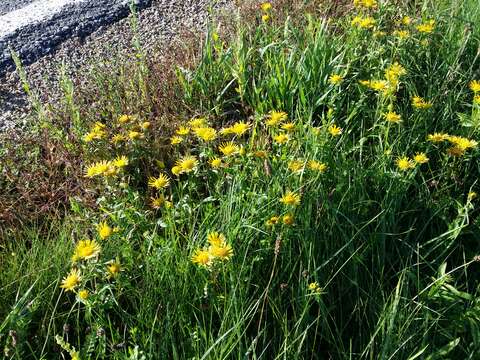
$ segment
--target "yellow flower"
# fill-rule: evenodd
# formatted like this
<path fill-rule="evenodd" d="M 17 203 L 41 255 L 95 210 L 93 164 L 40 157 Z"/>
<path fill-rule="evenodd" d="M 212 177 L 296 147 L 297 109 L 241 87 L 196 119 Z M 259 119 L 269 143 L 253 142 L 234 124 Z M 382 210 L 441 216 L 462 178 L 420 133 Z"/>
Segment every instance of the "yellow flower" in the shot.
<path fill-rule="evenodd" d="M 476 93 L 480 92 L 480 81 L 474 80 L 472 80 L 469 84 L 469 88 L 475 93 Z"/>
<path fill-rule="evenodd" d="M 210 232 L 207 236 L 207 240 L 210 245 L 215 246 L 223 246 L 226 242 L 226 238 L 222 233 L 216 232 Z"/>
<path fill-rule="evenodd" d="M 217 133 L 215 129 L 208 127 L 198 127 L 193 129 L 193 130 L 198 137 L 203 140 L 207 142 L 215 140 L 217 137 Z"/>
<path fill-rule="evenodd" d="M 182 136 L 188 135 L 190 132 L 190 128 L 188 127 L 183 126 L 179 127 L 176 131 L 176 134 Z"/>
<path fill-rule="evenodd" d="M 427 109 L 431 107 L 432 105 L 432 103 L 424 100 L 424 99 L 418 96 L 414 96 L 413 98 L 412 96 L 412 106 L 418 109 Z"/>
<path fill-rule="evenodd" d="M 128 165 L 129 161 L 127 157 L 125 156 L 118 156 L 113 162 L 113 166 L 114 166 L 117 168 L 122 168 Z"/>
<path fill-rule="evenodd" d="M 231 140 L 230 142 L 225 142 L 219 145 L 218 149 L 224 156 L 230 156 L 234 154 L 238 153 L 239 149 L 238 145 L 234 144 Z"/>
<path fill-rule="evenodd" d="M 334 124 L 333 123 L 330 127 L 329 125 L 328 132 L 333 136 L 337 136 L 341 135 L 343 130 L 341 128 Z"/>
<path fill-rule="evenodd" d="M 78 293 L 79 298 L 83 300 L 87 300 L 87 299 L 89 296 L 89 291 L 85 289 L 81 290 Z"/>
<path fill-rule="evenodd" d="M 250 123 L 241 122 L 237 122 L 230 127 L 230 132 L 236 135 L 240 136 L 244 134 L 250 129 L 251 125 Z"/>
<path fill-rule="evenodd" d="M 145 136 L 141 133 L 137 131 L 129 131 L 128 136 L 131 140 L 143 139 L 144 137 Z"/>
<path fill-rule="evenodd" d="M 480 93 L 479 95 L 475 95 L 473 100 L 474 104 L 480 105 Z"/>
<path fill-rule="evenodd" d="M 416 27 L 417 30 L 422 33 L 432 33 L 435 27 L 435 20 L 430 20 L 426 22 L 418 25 Z"/>
<path fill-rule="evenodd" d="M 294 218 L 292 214 L 287 214 L 283 216 L 282 220 L 285 225 L 293 225 L 294 221 Z"/>
<path fill-rule="evenodd" d="M 90 142 L 96 139 L 101 139 L 105 137 L 107 133 L 101 130 L 97 130 L 99 131 L 92 131 L 83 136 L 83 140 L 86 142 Z"/>
<path fill-rule="evenodd" d="M 121 134 L 117 134 L 112 137 L 111 141 L 113 144 L 117 144 L 118 143 L 126 140 L 127 138 Z"/>
<path fill-rule="evenodd" d="M 59 286 L 67 291 L 74 291 L 75 288 L 80 284 L 81 280 L 81 274 L 79 270 L 77 269 L 72 269 L 68 275 L 62 280 L 62 284 Z"/>
<path fill-rule="evenodd" d="M 276 126 L 280 124 L 282 122 L 288 119 L 288 115 L 286 112 L 280 111 L 271 111 L 267 118 L 266 123 L 267 126 Z"/>
<path fill-rule="evenodd" d="M 376 20 L 372 17 L 369 16 L 365 17 L 357 16 L 352 20 L 351 25 L 354 26 L 364 29 L 369 29 L 373 28 L 376 23 Z"/>
<path fill-rule="evenodd" d="M 101 248 L 99 244 L 94 240 L 90 240 L 86 239 L 88 240 L 83 240 L 79 241 L 75 248 L 74 255 L 71 260 L 79 260 L 83 259 L 87 260 L 98 256 L 101 250 Z"/>
<path fill-rule="evenodd" d="M 214 158 L 209 161 L 209 165 L 210 164 L 212 168 L 218 168 L 222 166 L 222 160 L 220 158 L 216 157 Z"/>
<path fill-rule="evenodd" d="M 175 145 L 180 144 L 183 140 L 184 139 L 180 136 L 172 136 L 170 139 L 170 141 L 171 145 Z"/>
<path fill-rule="evenodd" d="M 187 173 L 191 172 L 195 170 L 198 164 L 198 162 L 195 156 L 187 155 L 181 158 L 182 159 L 177 160 L 176 165 L 180 168 L 181 172 L 179 173 Z M 173 173 L 173 169 L 172 167 L 172 171 Z"/>
<path fill-rule="evenodd" d="M 272 8 L 272 4 L 269 2 L 265 2 L 260 5 L 261 10 L 265 12 L 267 12 L 271 10 Z"/>
<path fill-rule="evenodd" d="M 119 261 L 117 260 L 110 262 L 107 266 L 108 277 L 110 278 L 114 278 L 115 277 L 120 273 L 121 269 L 121 265 Z"/>
<path fill-rule="evenodd" d="M 427 138 L 427 140 L 431 142 L 436 143 L 442 142 L 448 138 L 449 136 L 448 134 L 440 133 L 435 133 L 433 134 L 429 134 Z"/>
<path fill-rule="evenodd" d="M 303 170 L 304 164 L 302 161 L 297 160 L 293 160 L 288 163 L 288 169 L 292 171 L 293 172 L 299 172 Z"/>
<path fill-rule="evenodd" d="M 144 130 L 146 130 L 150 128 L 151 124 L 150 122 L 146 121 L 144 123 L 143 121 L 140 125 L 140 127 Z"/>
<path fill-rule="evenodd" d="M 426 155 L 425 153 L 421 152 L 415 155 L 413 159 L 415 163 L 419 164 L 423 164 L 429 161 L 429 159 Z"/>
<path fill-rule="evenodd" d="M 398 123 L 402 122 L 401 117 L 402 116 L 394 112 L 390 111 L 388 113 L 384 114 L 385 117 L 388 122 L 394 123 Z"/>
<path fill-rule="evenodd" d="M 407 25 L 407 26 L 411 24 L 412 20 L 409 16 L 404 16 L 401 21 L 403 25 Z"/>
<path fill-rule="evenodd" d="M 205 118 L 193 118 L 187 123 L 189 124 L 191 128 L 206 127 L 207 123 Z"/>
<path fill-rule="evenodd" d="M 202 266 L 210 266 L 212 262 L 212 257 L 209 252 L 209 251 L 202 249 L 197 249 L 191 259 L 191 261 L 195 264 Z"/>
<path fill-rule="evenodd" d="M 113 229 L 106 223 L 108 222 L 102 222 L 97 226 L 97 230 L 101 239 L 103 240 L 107 238 L 112 235 L 113 231 Z"/>
<path fill-rule="evenodd" d="M 285 205 L 297 206 L 299 205 L 301 200 L 301 196 L 291 191 L 287 191 L 282 197 L 279 201 L 283 203 Z"/>
<path fill-rule="evenodd" d="M 323 173 L 326 171 L 327 167 L 327 166 L 325 163 L 319 162 L 315 160 L 310 160 L 309 162 L 308 160 L 307 166 L 310 170 L 317 171 L 321 173 Z"/>
<path fill-rule="evenodd" d="M 278 216 L 272 216 L 271 218 L 266 221 L 266 225 L 268 226 L 272 226 L 278 224 L 278 223 L 280 219 Z"/>
<path fill-rule="evenodd" d="M 385 77 L 389 82 L 392 78 L 394 80 L 401 76 L 405 75 L 407 73 L 404 67 L 397 62 L 395 62 L 388 67 L 385 72 Z"/>
<path fill-rule="evenodd" d="M 467 196 L 467 198 L 470 202 L 471 201 L 477 197 L 477 193 L 473 191 L 470 191 Z"/>
<path fill-rule="evenodd" d="M 341 75 L 335 74 L 330 75 L 330 76 L 328 80 L 330 84 L 334 85 L 338 85 L 339 84 L 343 81 L 343 77 Z"/>
<path fill-rule="evenodd" d="M 268 22 L 270 20 L 270 16 L 267 14 L 263 14 L 261 18 L 263 22 Z"/>
<path fill-rule="evenodd" d="M 134 118 L 131 116 L 127 115 L 123 114 L 125 115 L 121 115 L 118 119 L 119 120 L 117 120 L 119 124 L 125 124 L 131 121 Z"/>
<path fill-rule="evenodd" d="M 396 162 L 397 167 L 402 171 L 404 171 L 415 167 L 415 163 L 407 157 L 406 156 L 397 159 Z"/>
<path fill-rule="evenodd" d="M 232 247 L 228 244 L 223 243 L 221 246 L 217 246 L 213 245 L 209 247 L 208 251 L 211 256 L 220 260 L 225 261 L 230 259 L 233 255 L 233 251 Z"/>
<path fill-rule="evenodd" d="M 308 288 L 311 292 L 319 294 L 323 291 L 322 290 L 318 283 L 319 282 L 313 282 L 308 285 Z"/>
<path fill-rule="evenodd" d="M 290 132 L 294 131 L 295 129 L 295 124 L 293 122 L 289 122 L 284 124 L 281 126 L 282 129 L 287 131 Z"/>
<path fill-rule="evenodd" d="M 377 1 L 375 0 L 354 0 L 353 2 L 354 6 L 361 7 L 369 8 L 373 8 L 377 7 Z"/>
<path fill-rule="evenodd" d="M 163 195 L 161 195 L 159 196 L 150 198 L 150 204 L 152 208 L 157 210 L 161 208 L 165 203 L 165 199 Z"/>
<path fill-rule="evenodd" d="M 181 166 L 175 165 L 177 166 L 173 166 L 171 170 L 172 174 L 175 174 L 173 175 L 178 176 L 183 172 Z"/>
<path fill-rule="evenodd" d="M 163 188 L 169 187 L 168 186 L 170 182 L 169 178 L 165 175 L 164 174 L 160 174 L 157 178 L 153 177 L 149 177 L 148 184 L 148 186 L 152 187 L 159 190 Z"/>
<path fill-rule="evenodd" d="M 278 143 L 279 144 L 284 144 L 290 140 L 290 139 L 289 135 L 285 134 L 280 134 L 278 135 L 273 137 L 274 141 Z"/>
<path fill-rule="evenodd" d="M 393 30 L 393 35 L 399 38 L 400 39 L 406 39 L 410 37 L 410 32 L 406 30 L 395 30 L 394 32 Z"/>
<path fill-rule="evenodd" d="M 471 140 L 463 137 L 457 136 L 448 136 L 447 139 L 450 142 L 460 149 L 465 150 L 466 150 L 477 147 L 478 143 L 474 140 Z"/>

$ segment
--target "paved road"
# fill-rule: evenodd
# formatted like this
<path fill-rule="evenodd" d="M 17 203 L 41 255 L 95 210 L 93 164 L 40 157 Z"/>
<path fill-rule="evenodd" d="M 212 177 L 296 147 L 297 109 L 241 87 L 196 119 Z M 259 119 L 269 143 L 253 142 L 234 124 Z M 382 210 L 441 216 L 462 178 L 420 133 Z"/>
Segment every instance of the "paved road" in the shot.
<path fill-rule="evenodd" d="M 54 51 L 57 46 L 70 37 L 86 37 L 100 27 L 114 22 L 128 15 L 130 11 L 129 6 L 132 0 L 0 0 L 0 75 L 6 71 L 13 69 L 13 63 L 10 54 L 10 49 L 14 49 L 20 56 L 24 64 L 32 63 L 41 57 Z M 153 0 L 134 0 L 137 9 L 148 7 Z"/>

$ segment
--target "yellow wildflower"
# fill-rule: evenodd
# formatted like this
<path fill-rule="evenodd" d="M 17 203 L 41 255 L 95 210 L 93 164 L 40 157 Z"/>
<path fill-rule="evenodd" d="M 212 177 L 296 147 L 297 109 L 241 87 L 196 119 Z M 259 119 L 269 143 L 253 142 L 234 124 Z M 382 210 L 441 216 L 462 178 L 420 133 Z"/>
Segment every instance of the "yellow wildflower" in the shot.
<path fill-rule="evenodd" d="M 102 222 L 97 226 L 97 230 L 101 239 L 103 240 L 107 238 L 112 235 L 113 231 L 113 229 L 109 226 L 107 222 Z"/>
<path fill-rule="evenodd" d="M 207 236 L 207 240 L 210 245 L 215 246 L 221 246 L 225 244 L 226 242 L 226 238 L 222 233 L 216 232 L 210 232 Z"/>
<path fill-rule="evenodd" d="M 157 210 L 161 208 L 165 203 L 165 198 L 163 195 L 159 195 L 159 196 L 150 198 L 150 204 L 152 208 Z"/>
<path fill-rule="evenodd" d="M 294 221 L 294 218 L 292 214 L 287 214 L 283 216 L 282 220 L 285 225 L 293 225 Z"/>
<path fill-rule="evenodd" d="M 335 74 L 330 75 L 330 76 L 328 80 L 330 84 L 334 85 L 338 85 L 339 84 L 343 81 L 343 77 L 341 75 Z"/>
<path fill-rule="evenodd" d="M 470 191 L 467 196 L 467 198 L 470 202 L 471 201 L 477 197 L 477 193 L 473 191 Z"/>
<path fill-rule="evenodd" d="M 264 23 L 265 21 L 265 23 L 269 21 L 270 19 L 270 15 L 266 14 L 263 14 L 261 18 Z"/>
<path fill-rule="evenodd" d="M 399 38 L 400 39 L 406 39 L 410 37 L 410 32 L 406 30 L 395 30 L 394 32 L 393 30 L 393 35 Z"/>
<path fill-rule="evenodd" d="M 416 28 L 419 32 L 424 33 L 432 33 L 435 27 L 435 20 L 430 20 L 428 21 L 423 23 L 416 26 Z"/>
<path fill-rule="evenodd" d="M 311 160 L 307 162 L 307 166 L 310 170 L 317 171 L 321 173 L 323 173 L 326 171 L 327 167 L 327 166 L 325 163 L 319 162 L 315 160 Z"/>
<path fill-rule="evenodd" d="M 144 135 L 141 133 L 137 131 L 129 131 L 128 135 L 129 139 L 133 140 L 142 139 L 144 138 Z"/>
<path fill-rule="evenodd" d="M 278 223 L 280 219 L 278 216 L 272 216 L 271 218 L 266 221 L 266 225 L 268 226 L 272 226 L 278 224 Z"/>
<path fill-rule="evenodd" d="M 160 174 L 157 178 L 153 177 L 149 177 L 148 184 L 149 187 L 152 187 L 158 190 L 168 187 L 168 186 L 170 182 L 169 178 L 165 175 L 164 174 Z"/>
<path fill-rule="evenodd" d="M 402 171 L 404 171 L 415 167 L 415 163 L 407 157 L 406 156 L 397 159 L 396 162 L 397 167 Z"/>
<path fill-rule="evenodd" d="M 279 201 L 283 203 L 285 205 L 297 206 L 299 205 L 301 200 L 301 196 L 291 191 L 287 191 L 281 198 Z"/>
<path fill-rule="evenodd" d="M 304 162 L 297 160 L 293 160 L 288 163 L 288 169 L 292 171 L 293 172 L 298 172 L 302 171 L 304 166 Z"/>
<path fill-rule="evenodd" d="M 267 126 L 276 126 L 287 119 L 288 118 L 288 114 L 286 112 L 280 111 L 271 111 L 269 115 L 268 116 L 266 123 Z"/>
<path fill-rule="evenodd" d="M 448 134 L 440 133 L 435 133 L 433 134 L 429 134 L 427 138 L 427 140 L 431 142 L 436 143 L 442 142 L 448 138 L 449 136 Z"/>
<path fill-rule="evenodd" d="M 68 275 L 62 280 L 62 284 L 59 286 L 67 291 L 74 291 L 75 288 L 80 284 L 81 280 L 81 274 L 79 270 L 77 269 L 72 269 Z"/>
<path fill-rule="evenodd" d="M 480 92 L 480 81 L 474 80 L 472 80 L 469 84 L 469 88 L 475 93 L 476 93 Z"/>
<path fill-rule="evenodd" d="M 151 124 L 149 121 L 144 121 L 146 122 L 142 122 L 140 125 L 140 127 L 144 130 L 146 130 L 150 128 Z"/>
<path fill-rule="evenodd" d="M 193 118 L 187 123 L 189 124 L 191 128 L 206 127 L 207 123 L 205 118 Z"/>
<path fill-rule="evenodd" d="M 222 245 L 218 246 L 213 245 L 209 247 L 208 251 L 211 256 L 220 260 L 225 261 L 230 259 L 233 255 L 233 250 L 231 246 L 231 245 L 224 243 Z"/>
<path fill-rule="evenodd" d="M 208 250 L 201 249 L 197 249 L 191 259 L 191 261 L 195 264 L 202 266 L 206 266 L 207 267 L 211 265 L 212 261 L 212 257 Z"/>
<path fill-rule="evenodd" d="M 267 12 L 271 10 L 272 8 L 272 4 L 269 2 L 265 2 L 261 4 L 260 7 L 262 11 Z"/>
<path fill-rule="evenodd" d="M 87 299 L 89 296 L 89 291 L 87 289 L 83 289 L 78 292 L 78 294 L 79 298 L 83 300 L 87 300 Z"/>
<path fill-rule="evenodd" d="M 401 117 L 402 116 L 394 112 L 390 111 L 388 113 L 384 114 L 385 117 L 388 122 L 394 123 L 398 123 L 402 122 Z"/>
<path fill-rule="evenodd" d="M 274 141 L 278 143 L 279 144 L 284 144 L 290 140 L 290 139 L 289 135 L 285 134 L 280 134 L 273 137 Z"/>
<path fill-rule="evenodd" d="M 231 141 L 229 142 L 225 142 L 219 145 L 218 149 L 224 156 L 230 156 L 235 154 L 239 152 L 240 147 Z"/>
<path fill-rule="evenodd" d="M 249 123 L 241 122 L 237 122 L 230 127 L 231 134 L 232 133 L 239 136 L 240 136 L 244 134 L 250 129 L 252 125 Z"/>
<path fill-rule="evenodd" d="M 172 145 L 176 145 L 180 144 L 183 140 L 184 139 L 180 136 L 172 136 L 170 139 L 170 144 Z"/>
<path fill-rule="evenodd" d="M 212 159 L 209 162 L 210 166 L 213 168 L 218 168 L 222 166 L 222 160 L 220 158 L 216 157 Z"/>
<path fill-rule="evenodd" d="M 80 260 L 83 259 L 87 260 L 96 257 L 100 253 L 101 249 L 100 245 L 94 240 L 90 240 L 86 239 L 88 240 L 80 240 L 76 246 L 72 260 L 75 258 Z"/>
<path fill-rule="evenodd" d="M 171 169 L 172 174 L 176 175 L 174 176 L 178 176 L 182 173 L 182 169 L 181 166 L 176 165 L 175 167 L 174 165 Z"/>
<path fill-rule="evenodd" d="M 117 260 L 110 262 L 107 266 L 108 277 L 111 278 L 117 277 L 121 270 L 121 265 L 119 261 Z"/>
<path fill-rule="evenodd" d="M 425 153 L 421 152 L 415 155 L 413 159 L 415 163 L 419 164 L 423 164 L 428 162 L 429 160 Z"/>
<path fill-rule="evenodd" d="M 266 151 L 260 150 L 258 150 L 254 152 L 253 155 L 259 158 L 266 158 L 268 155 Z"/>
<path fill-rule="evenodd" d="M 190 132 L 190 128 L 188 127 L 183 126 L 179 127 L 176 131 L 176 134 L 182 136 L 188 135 Z"/>
<path fill-rule="evenodd" d="M 127 157 L 125 156 L 118 156 L 113 162 L 113 166 L 114 166 L 117 168 L 122 168 L 128 165 L 129 161 Z"/>
<path fill-rule="evenodd" d="M 133 117 L 129 115 L 124 115 L 126 114 L 122 115 L 118 118 L 117 122 L 120 124 L 125 124 L 129 122 L 133 119 Z"/>
<path fill-rule="evenodd" d="M 403 25 L 407 25 L 407 26 L 411 24 L 412 20 L 409 16 L 404 16 L 401 21 Z"/>
<path fill-rule="evenodd" d="M 187 155 L 176 161 L 176 166 L 180 167 L 181 173 L 187 173 L 191 172 L 196 169 L 197 165 L 198 165 L 198 161 L 195 156 Z M 172 171 L 173 173 L 173 168 Z"/>
<path fill-rule="evenodd" d="M 465 149 L 460 148 L 457 146 L 453 146 L 447 149 L 447 154 L 451 155 L 449 156 L 459 157 L 464 155 L 465 153 Z"/>
<path fill-rule="evenodd" d="M 206 127 L 198 127 L 193 129 L 193 130 L 198 137 L 206 142 L 215 140 L 217 136 L 217 132 L 214 128 Z"/>
<path fill-rule="evenodd" d="M 343 130 L 341 128 L 334 124 L 333 124 L 329 126 L 328 131 L 332 136 L 337 136 L 341 135 Z"/>
<path fill-rule="evenodd" d="M 432 103 L 424 100 L 424 99 L 418 96 L 414 96 L 412 99 L 412 106 L 418 109 L 427 109 L 431 107 L 432 105 Z"/>
<path fill-rule="evenodd" d="M 293 122 L 289 122 L 284 124 L 281 126 L 282 129 L 287 131 L 290 132 L 294 131 L 295 129 L 295 124 Z"/>

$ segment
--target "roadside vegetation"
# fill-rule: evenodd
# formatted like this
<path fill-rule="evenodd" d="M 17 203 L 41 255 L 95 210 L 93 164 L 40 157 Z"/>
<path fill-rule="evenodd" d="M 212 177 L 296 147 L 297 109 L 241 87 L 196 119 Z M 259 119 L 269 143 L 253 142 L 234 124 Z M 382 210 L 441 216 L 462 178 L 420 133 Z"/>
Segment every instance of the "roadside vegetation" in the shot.
<path fill-rule="evenodd" d="M 439 359 L 477 359 L 480 348 L 480 249 L 478 200 L 480 108 L 480 10 L 476 0 L 416 1 L 355 0 L 342 2 L 288 1 L 243 3 L 237 13 L 217 16 L 202 36 L 187 35 L 162 58 L 146 59 L 138 42 L 132 43 L 132 56 L 97 65 L 80 86 L 66 76 L 62 76 L 63 103 L 43 104 L 23 76 L 25 88 L 34 103 L 36 125 L 5 141 L 0 153 L 0 345 L 5 359 Z"/>

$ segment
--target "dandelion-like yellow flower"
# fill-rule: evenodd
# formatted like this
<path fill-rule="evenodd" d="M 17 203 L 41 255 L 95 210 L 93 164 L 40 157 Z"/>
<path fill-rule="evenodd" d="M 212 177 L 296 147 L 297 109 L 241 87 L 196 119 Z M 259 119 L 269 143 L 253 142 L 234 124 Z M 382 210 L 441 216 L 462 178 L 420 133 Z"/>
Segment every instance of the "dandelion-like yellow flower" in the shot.
<path fill-rule="evenodd" d="M 265 21 L 265 23 L 269 21 L 270 19 L 270 15 L 266 14 L 263 14 L 261 18 L 264 23 Z"/>
<path fill-rule="evenodd" d="M 299 160 L 293 160 L 288 163 L 288 169 L 292 171 L 293 172 L 299 172 L 303 170 L 304 166 L 304 162 L 303 162 Z"/>
<path fill-rule="evenodd" d="M 222 160 L 219 158 L 218 157 L 211 159 L 209 162 L 210 166 L 213 168 L 220 168 L 222 165 Z"/>
<path fill-rule="evenodd" d="M 280 111 L 271 111 L 266 121 L 266 125 L 269 126 L 276 126 L 280 124 L 282 122 L 288 119 L 288 115 L 286 112 Z"/>
<path fill-rule="evenodd" d="M 416 26 L 416 28 L 419 32 L 424 33 L 432 33 L 435 28 L 435 20 L 430 20 L 428 21 L 423 23 Z"/>
<path fill-rule="evenodd" d="M 123 168 L 127 166 L 129 162 L 128 158 L 125 156 L 118 156 L 113 162 L 113 166 L 114 166 L 117 168 Z"/>
<path fill-rule="evenodd" d="M 476 198 L 477 198 L 477 193 L 473 191 L 470 191 L 467 196 L 467 198 L 470 202 L 471 201 Z"/>
<path fill-rule="evenodd" d="M 129 131 L 128 136 L 128 138 L 132 140 L 143 139 L 144 137 L 144 136 L 141 132 L 135 131 Z"/>
<path fill-rule="evenodd" d="M 333 123 L 330 127 L 329 125 L 328 132 L 333 136 L 337 136 L 341 135 L 343 130 L 341 128 L 334 124 Z"/>
<path fill-rule="evenodd" d="M 170 180 L 166 175 L 162 174 L 160 174 L 157 178 L 153 177 L 149 177 L 148 184 L 148 186 L 156 189 L 159 190 L 163 188 L 165 188 L 169 186 Z"/>
<path fill-rule="evenodd" d="M 176 134 L 180 136 L 184 136 L 189 134 L 190 132 L 190 128 L 188 127 L 183 126 L 179 127 L 176 131 Z"/>
<path fill-rule="evenodd" d="M 414 96 L 413 98 L 412 96 L 412 105 L 414 108 L 421 109 L 427 109 L 431 107 L 432 107 L 432 103 L 424 100 L 424 99 L 418 96 Z"/>
<path fill-rule="evenodd" d="M 89 291 L 87 289 L 83 289 L 78 292 L 78 294 L 79 298 L 83 300 L 87 300 L 89 296 Z"/>
<path fill-rule="evenodd" d="M 207 236 L 207 240 L 210 245 L 215 246 L 219 246 L 217 247 L 223 246 L 226 242 L 226 238 L 222 233 L 216 232 L 210 232 Z"/>
<path fill-rule="evenodd" d="M 140 128 L 143 130 L 148 130 L 150 128 L 151 124 L 149 121 L 144 121 L 146 122 L 142 122 L 140 125 Z"/>
<path fill-rule="evenodd" d="M 448 136 L 447 139 L 450 142 L 460 149 L 465 150 L 476 148 L 478 144 L 477 141 L 458 136 Z"/>
<path fill-rule="evenodd" d="M 289 122 L 284 124 L 281 126 L 281 129 L 285 130 L 289 132 L 291 132 L 295 130 L 295 124 L 293 122 Z"/>
<path fill-rule="evenodd" d="M 224 156 L 230 156 L 235 154 L 239 152 L 239 146 L 237 145 L 231 141 L 229 142 L 225 142 L 219 145 L 218 149 Z"/>
<path fill-rule="evenodd" d="M 180 136 L 172 136 L 170 139 L 170 144 L 172 145 L 176 145 L 180 144 L 183 140 L 184 139 Z"/>
<path fill-rule="evenodd" d="M 407 25 L 406 26 L 410 25 L 412 21 L 411 17 L 407 16 L 404 16 L 401 21 L 403 25 Z"/>
<path fill-rule="evenodd" d="M 178 176 L 183 172 L 181 166 L 176 165 L 171 168 L 171 171 L 173 175 Z"/>
<path fill-rule="evenodd" d="M 90 178 L 101 175 L 109 176 L 117 174 L 117 170 L 111 161 L 100 161 L 100 162 L 94 163 L 88 166 L 86 171 L 86 175 L 85 176 Z"/>
<path fill-rule="evenodd" d="M 195 264 L 202 266 L 209 267 L 212 263 L 212 257 L 208 250 L 201 249 L 197 249 L 191 259 L 191 261 Z"/>
<path fill-rule="evenodd" d="M 198 161 L 195 156 L 187 155 L 176 161 L 176 166 L 180 167 L 181 173 L 187 173 L 191 172 L 195 170 L 198 164 Z M 173 168 L 172 171 L 173 173 Z"/>
<path fill-rule="evenodd" d="M 111 278 L 117 277 L 121 270 L 121 265 L 119 261 L 118 260 L 114 260 L 116 261 L 113 261 L 108 264 L 107 265 L 107 269 L 108 277 Z"/>
<path fill-rule="evenodd" d="M 406 39 L 410 37 L 410 32 L 406 30 L 394 30 L 392 34 L 402 40 Z"/>
<path fill-rule="evenodd" d="M 369 16 L 365 17 L 360 16 L 356 16 L 352 21 L 351 24 L 352 26 L 357 27 L 363 29 L 372 29 L 376 23 L 376 20 L 372 17 Z"/>
<path fill-rule="evenodd" d="M 79 241 L 75 248 L 74 255 L 71 260 L 77 259 L 81 260 L 82 259 L 87 260 L 98 256 L 101 250 L 100 246 L 95 240 L 91 240 L 87 239 L 88 240 L 83 240 Z"/>
<path fill-rule="evenodd" d="M 322 288 L 319 286 L 318 282 L 313 282 L 309 284 L 308 287 L 309 290 L 314 293 L 319 294 L 322 292 Z"/>
<path fill-rule="evenodd" d="M 479 95 L 475 95 L 473 100 L 474 104 L 479 105 L 480 105 L 480 93 Z"/>
<path fill-rule="evenodd" d="M 469 84 L 469 88 L 475 93 L 476 93 L 480 92 L 480 81 L 474 80 L 472 80 Z"/>
<path fill-rule="evenodd" d="M 385 118 L 388 122 L 394 123 L 398 123 L 402 122 L 401 115 L 398 114 L 394 112 L 390 111 L 388 113 L 384 114 Z"/>
<path fill-rule="evenodd" d="M 284 224 L 289 226 L 294 224 L 294 218 L 292 214 L 287 214 L 283 216 L 282 220 Z"/>
<path fill-rule="evenodd" d="M 132 119 L 133 121 L 133 117 L 129 115 L 123 114 L 125 115 L 121 115 L 117 120 L 118 123 L 121 124 L 125 124 L 131 121 Z"/>
<path fill-rule="evenodd" d="M 152 208 L 157 210 L 161 208 L 165 203 L 165 198 L 163 195 L 159 195 L 159 196 L 150 198 L 150 204 Z"/>
<path fill-rule="evenodd" d="M 266 158 L 268 155 L 266 151 L 260 150 L 256 150 L 258 151 L 253 152 L 253 154 L 255 157 L 262 158 Z"/>
<path fill-rule="evenodd" d="M 67 291 L 74 291 L 75 288 L 80 284 L 81 280 L 81 274 L 79 270 L 77 269 L 72 269 L 68 275 L 62 280 L 62 284 L 59 286 Z"/>
<path fill-rule="evenodd" d="M 209 247 L 208 251 L 211 256 L 215 258 L 220 260 L 225 261 L 229 260 L 233 255 L 233 250 L 231 246 L 232 245 L 226 244 L 225 243 L 220 246 L 216 246 L 214 245 Z"/>
<path fill-rule="evenodd" d="M 430 134 L 427 136 L 427 140 L 433 143 L 437 143 L 445 141 L 449 136 L 448 134 L 440 133 L 433 133 L 435 134 Z"/>
<path fill-rule="evenodd" d="M 321 173 L 323 173 L 327 170 L 327 166 L 325 163 L 319 162 L 315 160 L 311 160 L 307 162 L 307 166 L 310 170 L 317 171 Z"/>
<path fill-rule="evenodd" d="M 354 6 L 368 8 L 376 8 L 377 6 L 377 1 L 375 0 L 353 0 L 353 2 Z"/>
<path fill-rule="evenodd" d="M 205 118 L 193 118 L 187 123 L 189 124 L 191 128 L 206 127 L 207 123 Z"/>
<path fill-rule="evenodd" d="M 330 75 L 328 80 L 330 84 L 334 85 L 338 85 L 339 84 L 343 81 L 343 77 L 341 75 L 337 74 L 333 74 L 331 75 Z"/>
<path fill-rule="evenodd" d="M 406 156 L 397 159 L 396 162 L 397 167 L 402 171 L 405 171 L 411 169 L 415 167 L 415 163 L 407 157 Z"/>
<path fill-rule="evenodd" d="M 116 144 L 117 144 L 126 140 L 128 139 L 123 135 L 121 134 L 115 134 L 111 139 L 111 143 Z"/>
<path fill-rule="evenodd" d="M 451 156 L 458 157 L 460 157 L 464 155 L 465 153 L 465 149 L 463 149 L 457 146 L 453 146 L 447 149 L 447 154 Z"/>
<path fill-rule="evenodd" d="M 102 223 L 98 224 L 97 229 L 99 235 L 102 240 L 106 239 L 107 238 L 112 235 L 113 231 L 113 229 L 109 226 L 107 222 L 100 222 Z"/>
<path fill-rule="evenodd" d="M 415 163 L 420 164 L 428 163 L 429 159 L 424 152 L 420 152 L 415 155 L 413 159 Z"/>
<path fill-rule="evenodd" d="M 280 134 L 273 137 L 274 141 L 279 144 L 284 144 L 290 140 L 290 136 L 286 134 Z"/>
<path fill-rule="evenodd" d="M 267 12 L 271 10 L 272 8 L 272 4 L 269 2 L 265 2 L 261 4 L 260 7 L 262 11 Z"/>
<path fill-rule="evenodd" d="M 207 142 L 215 140 L 217 137 L 217 132 L 214 128 L 206 127 L 199 127 L 193 129 L 194 133 L 201 139 Z"/>
<path fill-rule="evenodd" d="M 291 191 L 287 191 L 281 198 L 279 201 L 285 205 L 296 206 L 298 206 L 299 205 L 301 200 L 301 196 Z"/>
<path fill-rule="evenodd" d="M 252 125 L 249 123 L 241 122 L 237 122 L 230 127 L 230 132 L 233 134 L 240 136 L 244 134 L 250 129 Z"/>

